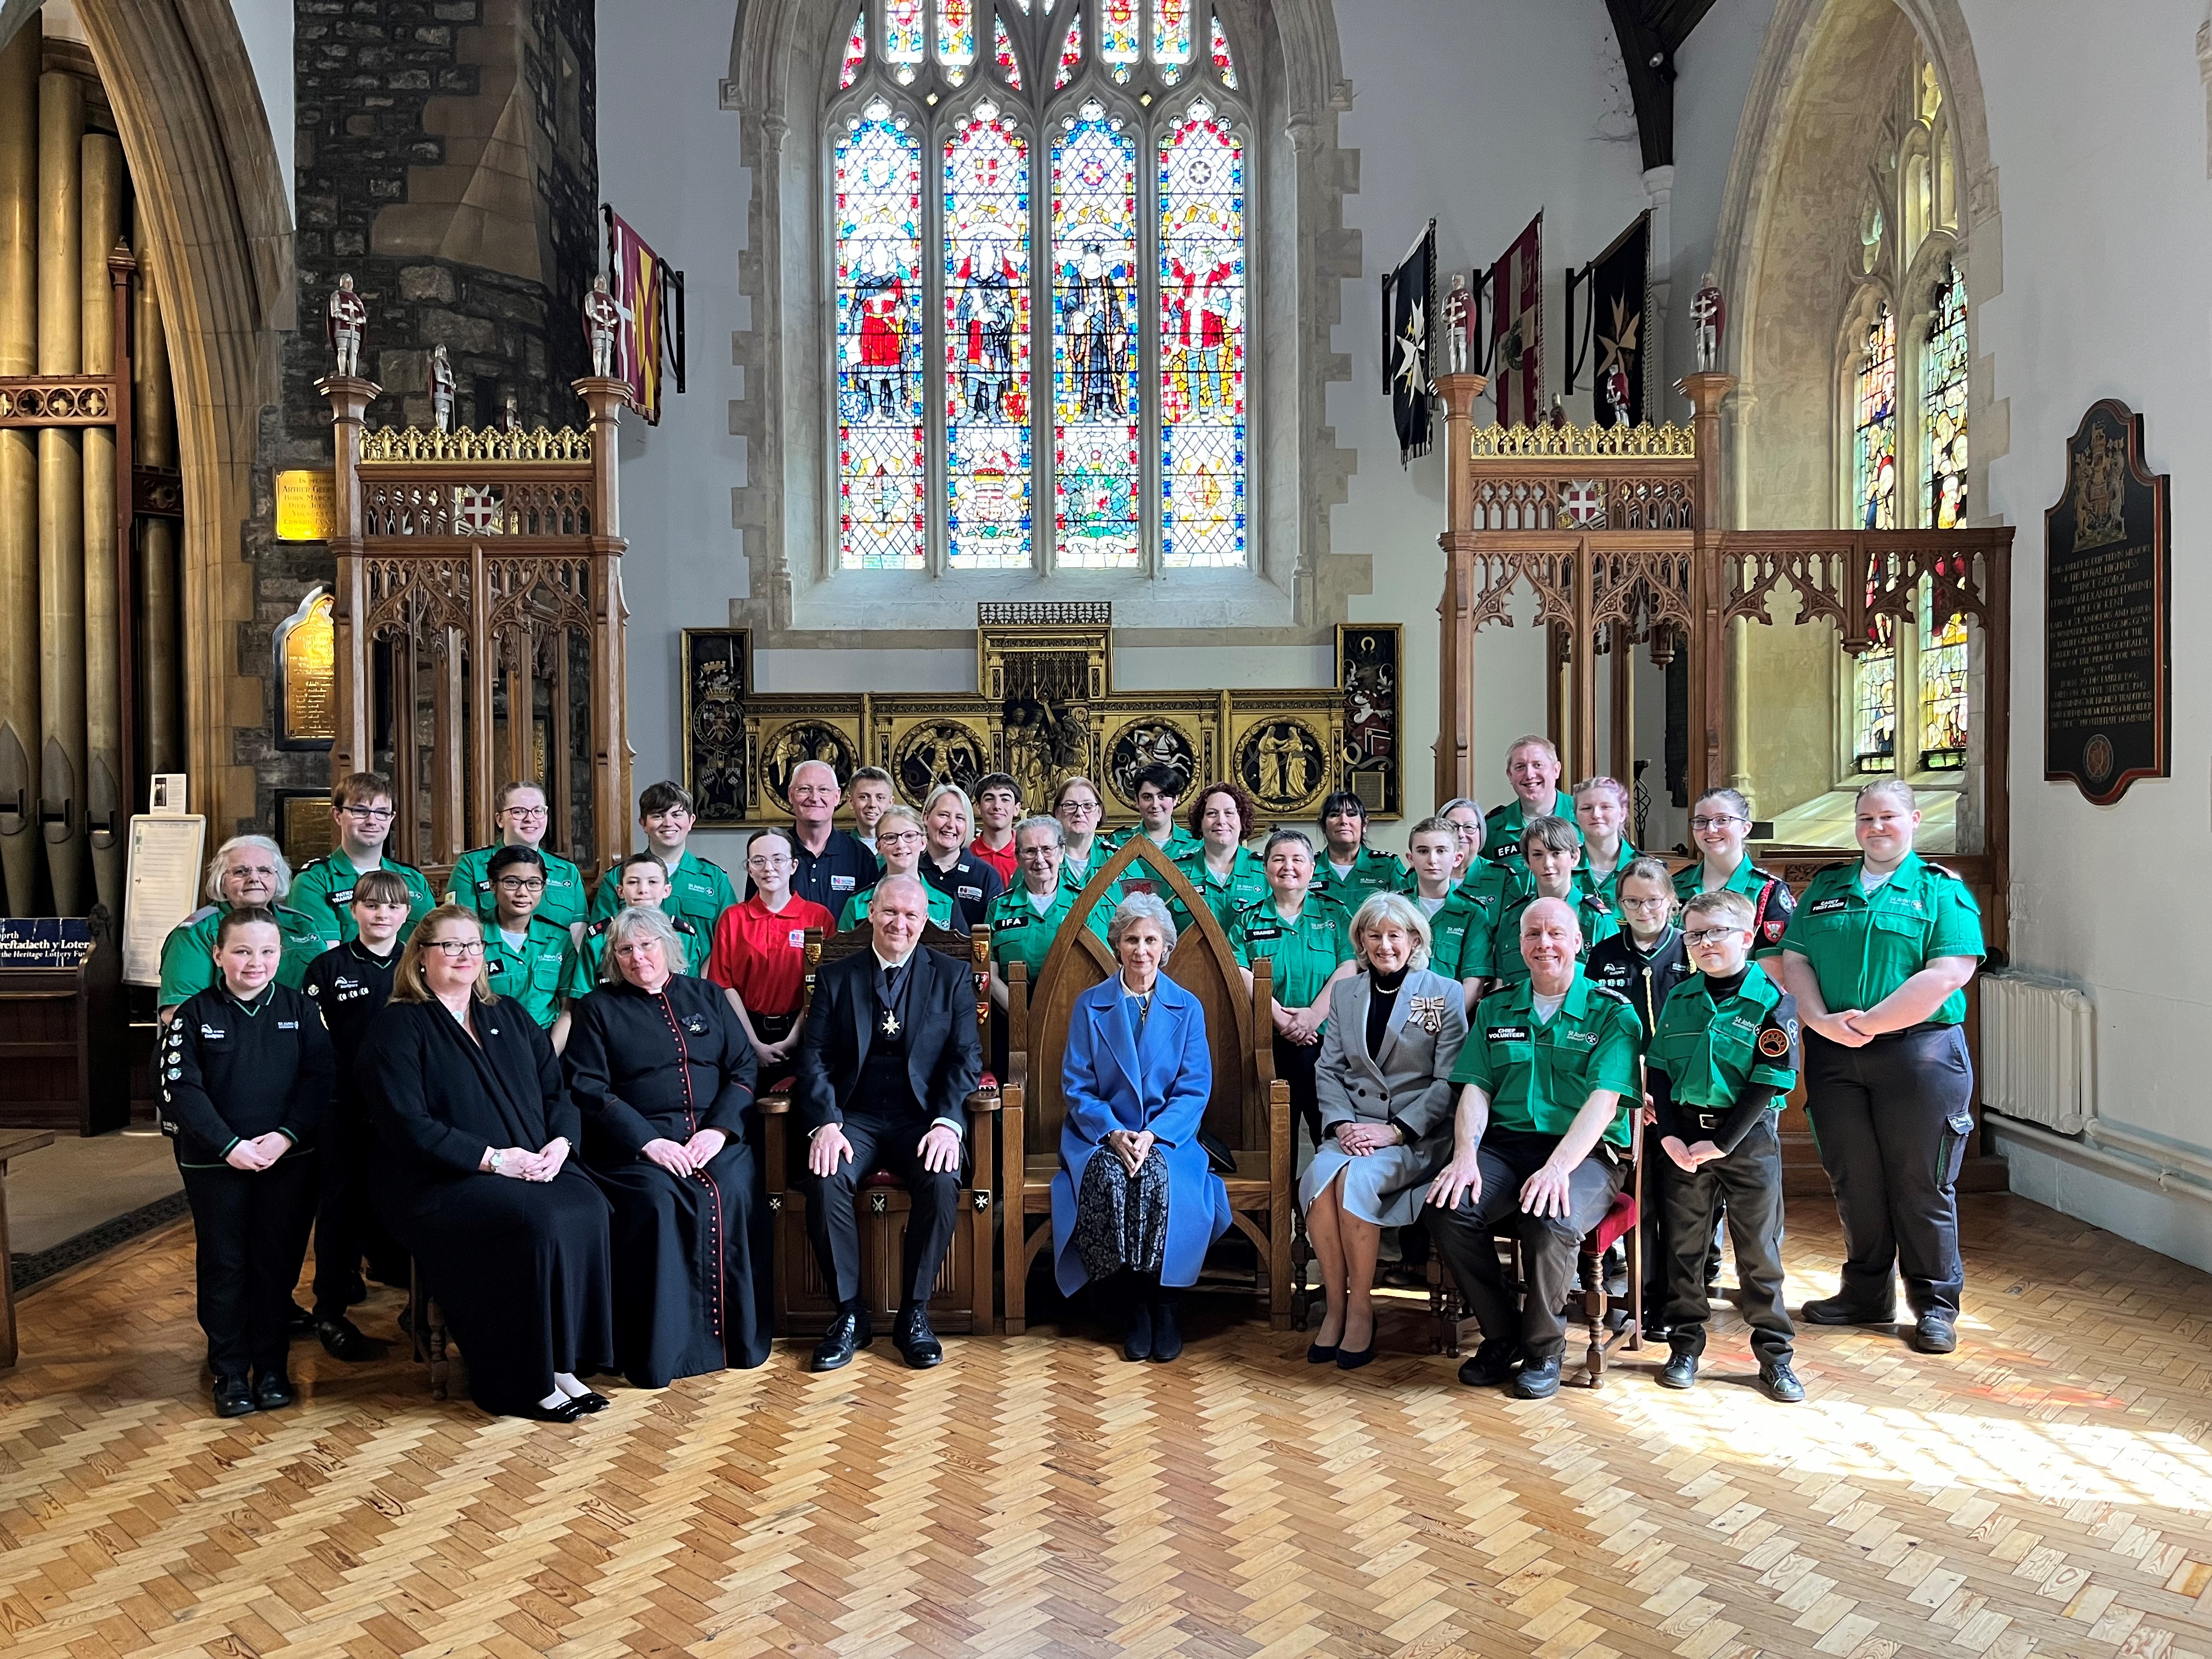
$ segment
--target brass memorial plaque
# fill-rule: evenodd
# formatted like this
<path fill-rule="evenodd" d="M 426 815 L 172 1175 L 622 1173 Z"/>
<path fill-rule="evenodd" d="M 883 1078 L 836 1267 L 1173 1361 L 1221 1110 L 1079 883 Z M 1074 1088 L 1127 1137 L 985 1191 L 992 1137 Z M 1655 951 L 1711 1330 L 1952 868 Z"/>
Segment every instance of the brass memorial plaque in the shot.
<path fill-rule="evenodd" d="M 276 674 L 278 717 L 276 746 L 285 750 L 328 750 L 336 738 L 337 725 L 333 598 L 326 588 L 312 590 L 272 635 L 271 652 Z"/>

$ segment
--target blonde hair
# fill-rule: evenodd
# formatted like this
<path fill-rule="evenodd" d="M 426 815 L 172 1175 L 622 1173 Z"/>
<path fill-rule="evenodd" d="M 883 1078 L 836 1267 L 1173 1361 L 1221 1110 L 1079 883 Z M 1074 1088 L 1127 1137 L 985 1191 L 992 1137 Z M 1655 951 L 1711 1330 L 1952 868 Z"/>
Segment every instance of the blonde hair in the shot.
<path fill-rule="evenodd" d="M 652 936 L 661 943 L 672 977 L 681 976 L 687 962 L 681 940 L 671 919 L 659 908 L 630 904 L 618 910 L 608 922 L 596 979 L 599 984 L 614 984 L 620 976 L 616 960 L 617 948 L 635 934 L 643 933 Z"/>
<path fill-rule="evenodd" d="M 965 826 L 964 832 L 966 838 L 972 841 L 975 833 L 975 817 L 972 801 L 965 790 L 958 785 L 948 782 L 932 789 L 927 799 L 924 809 L 925 817 L 934 811 L 939 801 L 948 797 L 957 800 L 961 809 Z"/>
<path fill-rule="evenodd" d="M 1749 930 L 1755 921 L 1756 911 L 1751 900 L 1740 893 L 1727 889 L 1698 894 L 1687 901 L 1683 908 L 1684 925 L 1698 916 L 1716 917 L 1733 930 Z"/>
<path fill-rule="evenodd" d="M 1542 750 L 1553 761 L 1555 766 L 1561 764 L 1559 753 L 1555 744 L 1547 737 L 1537 734 L 1526 734 L 1516 738 L 1508 745 L 1507 762 L 1510 766 L 1514 755 L 1524 749 L 1534 747 Z"/>
<path fill-rule="evenodd" d="M 896 803 L 885 808 L 878 819 L 875 828 L 876 837 L 880 842 L 885 826 L 896 820 L 905 823 L 908 827 L 922 834 L 926 842 L 927 827 L 921 813 L 901 803 Z"/>
<path fill-rule="evenodd" d="M 1377 891 L 1361 904 L 1350 923 L 1350 939 L 1355 954 L 1365 966 L 1363 946 L 1365 936 L 1385 923 L 1396 923 L 1414 937 L 1415 945 L 1407 959 L 1411 968 L 1428 968 L 1431 958 L 1431 933 L 1428 919 L 1419 906 L 1401 894 Z"/>
<path fill-rule="evenodd" d="M 423 972 L 423 957 L 432 933 L 442 923 L 462 921 L 477 933 L 480 941 L 483 937 L 483 923 L 474 912 L 452 902 L 434 907 L 414 927 L 395 970 L 391 1001 L 408 1003 L 422 1003 L 435 1000 Z M 480 968 L 473 986 L 473 1000 L 488 1005 L 498 998 L 489 984 L 489 975 Z"/>

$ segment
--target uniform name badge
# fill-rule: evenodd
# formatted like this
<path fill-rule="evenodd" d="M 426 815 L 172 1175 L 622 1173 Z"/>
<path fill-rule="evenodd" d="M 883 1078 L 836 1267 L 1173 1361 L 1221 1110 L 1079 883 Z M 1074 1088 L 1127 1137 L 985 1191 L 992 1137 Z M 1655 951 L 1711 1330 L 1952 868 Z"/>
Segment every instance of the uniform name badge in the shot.
<path fill-rule="evenodd" d="M 849 875 L 838 875 L 833 874 L 830 878 L 830 887 L 833 891 L 848 892 L 854 890 L 855 884 L 855 878 Z"/>
<path fill-rule="evenodd" d="M 787 944 L 791 948 L 800 949 L 804 947 L 805 936 L 805 930 L 802 928 L 795 928 L 789 931 L 787 937 Z"/>
<path fill-rule="evenodd" d="M 1440 1033 L 1443 1021 L 1445 999 L 1443 995 L 1432 996 L 1416 996 L 1410 999 L 1408 1021 L 1418 1025 L 1431 1036 Z"/>

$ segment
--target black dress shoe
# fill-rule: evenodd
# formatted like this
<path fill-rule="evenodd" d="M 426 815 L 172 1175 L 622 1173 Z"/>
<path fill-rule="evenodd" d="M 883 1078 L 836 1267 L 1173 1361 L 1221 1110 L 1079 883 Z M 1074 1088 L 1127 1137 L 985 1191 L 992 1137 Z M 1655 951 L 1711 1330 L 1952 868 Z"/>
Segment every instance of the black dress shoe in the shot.
<path fill-rule="evenodd" d="M 361 1363 L 381 1358 L 384 1346 L 368 1337 L 349 1318 L 340 1317 L 319 1322 L 318 1333 L 323 1346 L 334 1358 L 350 1363 Z"/>
<path fill-rule="evenodd" d="M 1306 1358 L 1310 1364 L 1322 1365 L 1335 1363 L 1340 1350 L 1338 1346 L 1324 1346 L 1316 1342 L 1310 1345 Z"/>
<path fill-rule="evenodd" d="M 1784 1403 L 1800 1403 L 1805 1397 L 1805 1390 L 1801 1382 L 1796 1377 L 1789 1358 L 1785 1356 L 1761 1365 L 1760 1383 L 1771 1398 Z"/>
<path fill-rule="evenodd" d="M 848 1364 L 858 1351 L 869 1346 L 873 1335 L 868 1316 L 863 1312 L 837 1314 L 812 1354 L 810 1369 L 817 1372 L 833 1370 Z"/>
<path fill-rule="evenodd" d="M 1175 1304 L 1171 1301 L 1163 1300 L 1152 1304 L 1152 1343 L 1151 1359 L 1157 1363 L 1170 1362 L 1179 1356 L 1183 1347 L 1183 1341 L 1179 1328 Z"/>
<path fill-rule="evenodd" d="M 1674 1349 L 1659 1374 L 1658 1381 L 1662 1386 L 1674 1389 L 1687 1389 L 1694 1386 L 1698 1365 L 1698 1356 L 1689 1349 Z"/>
<path fill-rule="evenodd" d="M 607 1408 L 612 1403 L 607 1397 L 595 1391 L 590 1391 L 581 1395 L 571 1397 L 570 1403 L 577 1407 L 579 1413 L 584 1415 L 594 1414 Z"/>
<path fill-rule="evenodd" d="M 286 1326 L 288 1336 L 294 1338 L 316 1334 L 318 1322 L 313 1314 L 293 1303 L 290 1306 Z"/>
<path fill-rule="evenodd" d="M 1525 1399 L 1548 1399 L 1558 1393 L 1561 1381 L 1562 1358 L 1556 1356 L 1546 1360 L 1525 1362 L 1516 1378 L 1511 1391 L 1518 1397 Z"/>
<path fill-rule="evenodd" d="M 232 1419 L 252 1413 L 257 1408 L 248 1381 L 245 1376 L 217 1376 L 214 1385 L 213 1397 L 216 1413 L 219 1418 Z"/>
<path fill-rule="evenodd" d="M 1803 1317 L 1813 1323 L 1836 1326 L 1867 1326 L 1893 1324 L 1895 1313 L 1857 1308 L 1842 1297 L 1812 1300 L 1804 1304 L 1801 1310 Z"/>
<path fill-rule="evenodd" d="M 514 1414 L 529 1420 L 556 1424 L 573 1424 L 586 1413 L 577 1400 L 564 1400 L 560 1405 L 551 1407 L 533 1404 Z"/>
<path fill-rule="evenodd" d="M 1918 1316 L 1911 1337 L 1912 1346 L 1923 1353 L 1938 1354 L 1953 1352 L 1958 1346 L 1954 1326 L 1955 1315 L 1946 1310 L 1930 1310 Z"/>
<path fill-rule="evenodd" d="M 280 1372 L 273 1374 L 265 1373 L 258 1377 L 253 1386 L 252 1402 L 255 1409 L 262 1411 L 282 1409 L 295 1403 L 296 1395 L 290 1379 Z"/>
<path fill-rule="evenodd" d="M 1153 1325 L 1151 1305 L 1142 1300 L 1133 1300 L 1127 1309 L 1122 1350 L 1124 1361 L 1140 1362 L 1152 1358 L 1153 1342 Z"/>
<path fill-rule="evenodd" d="M 1497 1388 L 1512 1376 L 1515 1346 L 1506 1340 L 1483 1340 L 1474 1354 L 1462 1363 L 1457 1374 L 1461 1383 L 1477 1388 Z"/>
<path fill-rule="evenodd" d="M 908 1366 L 914 1369 L 930 1369 L 942 1363 L 945 1354 L 941 1345 L 931 1327 L 925 1307 L 917 1307 L 901 1312 L 894 1329 L 893 1342 Z"/>
<path fill-rule="evenodd" d="M 1358 1351 L 1340 1348 L 1335 1364 L 1341 1370 L 1352 1370 L 1364 1367 L 1374 1359 L 1377 1352 L 1376 1342 L 1371 1339 L 1366 1348 Z"/>

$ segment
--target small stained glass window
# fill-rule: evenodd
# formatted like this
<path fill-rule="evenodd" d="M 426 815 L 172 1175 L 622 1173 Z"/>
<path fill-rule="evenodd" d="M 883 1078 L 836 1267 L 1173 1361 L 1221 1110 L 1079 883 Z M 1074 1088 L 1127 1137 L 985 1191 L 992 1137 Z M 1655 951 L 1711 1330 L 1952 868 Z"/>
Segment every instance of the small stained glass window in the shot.
<path fill-rule="evenodd" d="M 1920 643 L 1921 765 L 1928 770 L 1957 770 L 1965 766 L 1970 720 L 1969 678 L 1969 638 L 1965 615 L 1953 611 L 1938 627 L 1933 612 L 1931 591 L 1924 585 L 1920 598 Z"/>
<path fill-rule="evenodd" d="M 1952 269 L 1937 293 L 1924 356 L 1923 403 L 1928 526 L 1944 530 L 1965 527 L 1968 514 L 1967 467 L 1968 357 L 1966 295 L 1962 278 Z"/>
<path fill-rule="evenodd" d="M 1894 314 L 1885 301 L 1866 331 L 1856 376 L 1853 459 L 1855 526 L 1862 530 L 1897 529 L 1896 415 L 1896 326 Z"/>
<path fill-rule="evenodd" d="M 1073 13 L 1062 42 L 1054 82 L 1055 89 L 1066 86 L 1080 66 L 1082 57 L 1082 15 L 1079 7 Z"/>
<path fill-rule="evenodd" d="M 1019 64 L 1008 32 L 1005 17 L 1001 15 L 996 18 L 994 34 L 994 52 L 996 63 L 1009 89 L 1018 91 L 1022 89 L 1023 84 Z"/>
<path fill-rule="evenodd" d="M 884 49 L 885 61 L 894 66 L 895 78 L 902 84 L 910 83 L 925 55 L 924 0 L 884 0 Z"/>
<path fill-rule="evenodd" d="M 841 90 L 851 88 L 866 58 L 866 10 L 865 4 L 857 15 L 846 43 L 839 83 Z"/>
<path fill-rule="evenodd" d="M 1218 14 L 1213 16 L 1211 26 L 1210 46 L 1212 62 L 1223 86 L 1231 91 L 1238 88 L 1238 81 L 1226 33 Z"/>
<path fill-rule="evenodd" d="M 1863 774 L 1893 773 L 1897 769 L 1896 750 L 1898 707 L 1896 630 L 1893 617 L 1885 614 L 1872 619 L 1872 642 L 1856 664 L 1854 759 L 1856 771 Z"/>

